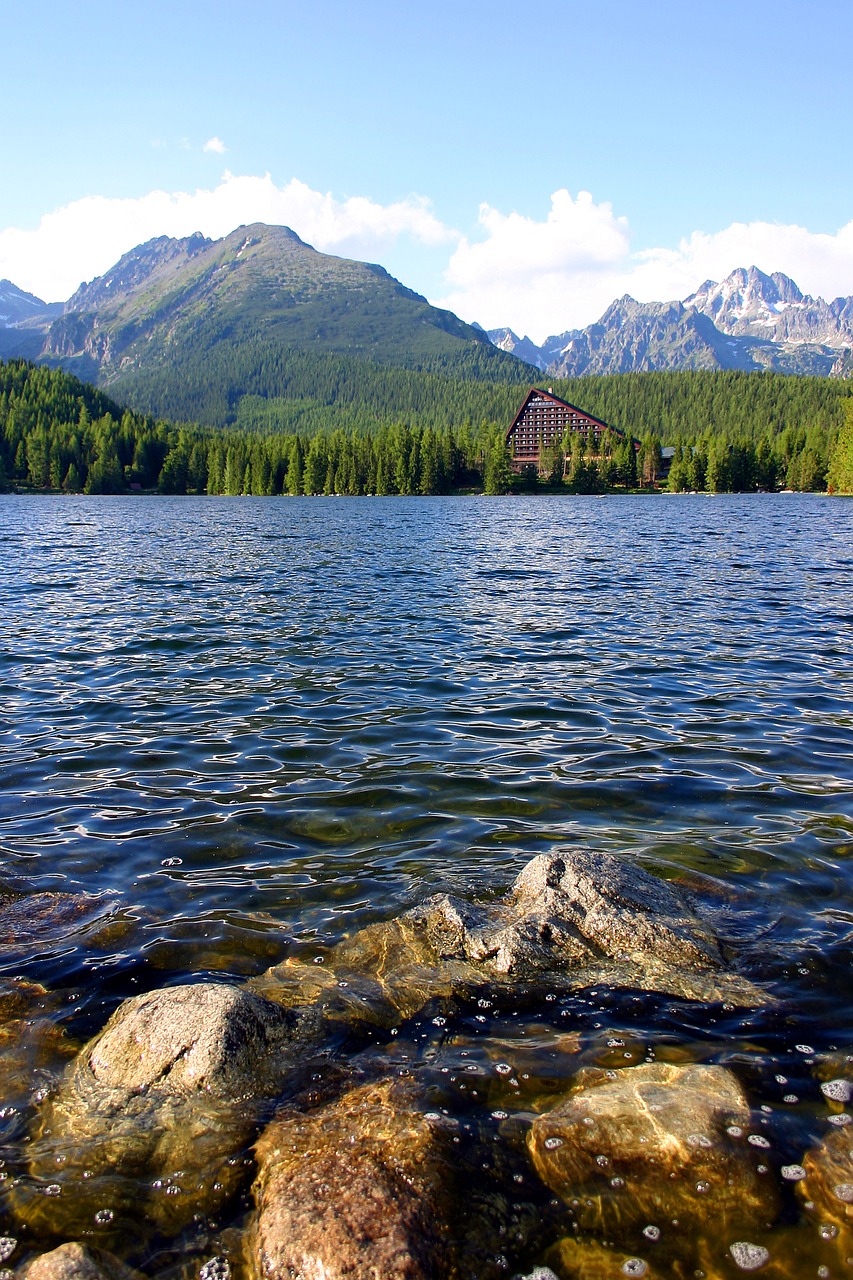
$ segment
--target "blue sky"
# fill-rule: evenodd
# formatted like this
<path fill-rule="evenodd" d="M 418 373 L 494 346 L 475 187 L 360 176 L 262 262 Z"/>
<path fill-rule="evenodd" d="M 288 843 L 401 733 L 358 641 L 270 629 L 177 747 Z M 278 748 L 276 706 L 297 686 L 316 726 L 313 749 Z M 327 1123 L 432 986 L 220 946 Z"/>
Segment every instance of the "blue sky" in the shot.
<path fill-rule="evenodd" d="M 715 4 L 555 0 L 518 3 L 435 0 L 428 6 L 334 0 L 223 3 L 43 0 L 38 6 L 4 5 L 0 274 L 46 298 L 62 298 L 143 238 L 201 230 L 215 236 L 249 220 L 284 221 L 322 250 L 381 262 L 413 288 L 488 326 L 506 323 L 537 338 L 596 318 L 612 298 L 627 291 L 644 300 L 685 296 L 704 279 L 754 261 L 766 271 L 784 270 L 812 293 L 853 294 L 853 173 L 849 97 L 853 7 L 849 1 L 715 0 Z"/>

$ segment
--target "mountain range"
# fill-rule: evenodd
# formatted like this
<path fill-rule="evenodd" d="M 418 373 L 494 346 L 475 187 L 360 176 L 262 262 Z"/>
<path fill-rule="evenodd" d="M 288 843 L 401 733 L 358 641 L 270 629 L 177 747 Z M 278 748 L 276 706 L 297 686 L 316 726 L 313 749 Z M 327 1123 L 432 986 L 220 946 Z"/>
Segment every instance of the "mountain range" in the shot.
<path fill-rule="evenodd" d="M 596 324 L 558 334 L 539 346 L 507 329 L 485 331 L 435 307 L 377 266 L 319 253 L 287 228 L 253 223 L 215 241 L 198 234 L 182 239 L 156 238 L 130 251 L 108 272 L 78 289 L 66 304 L 46 304 L 6 280 L 0 282 L 0 357 L 20 356 L 61 367 L 101 387 L 136 410 L 175 420 L 272 426 L 293 421 L 296 406 L 360 405 L 364 414 L 424 414 L 431 391 L 421 374 L 484 390 L 482 383 L 516 387 L 533 380 L 532 366 L 556 378 L 644 371 L 689 370 L 762 370 L 833 377 L 853 377 L 853 297 L 828 302 L 805 295 L 788 276 L 738 269 L 720 283 L 709 280 L 682 302 L 640 303 L 627 296 L 613 302 Z"/>
<path fill-rule="evenodd" d="M 853 297 L 839 297 L 830 302 L 803 294 L 793 280 L 779 272 L 767 275 L 754 266 L 733 271 L 723 282 L 707 281 L 683 301 L 640 303 L 627 295 L 613 302 L 595 324 L 549 337 L 540 346 L 506 328 L 488 331 L 494 344 L 556 377 L 667 370 L 716 369 L 777 372 L 837 377 L 853 377 Z"/>

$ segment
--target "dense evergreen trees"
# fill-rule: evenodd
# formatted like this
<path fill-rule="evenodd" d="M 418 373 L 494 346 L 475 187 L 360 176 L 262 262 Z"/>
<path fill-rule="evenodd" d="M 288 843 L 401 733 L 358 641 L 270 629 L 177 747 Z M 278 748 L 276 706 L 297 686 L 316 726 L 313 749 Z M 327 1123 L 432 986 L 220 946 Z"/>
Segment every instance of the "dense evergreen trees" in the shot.
<path fill-rule="evenodd" d="M 713 492 L 785 488 L 853 490 L 853 398 L 845 382 L 764 374 L 715 373 L 647 374 L 584 379 L 553 385 L 557 394 L 642 440 L 638 451 L 626 437 L 609 430 L 590 448 L 579 434 L 558 442 L 542 456 L 543 475 L 511 476 L 503 434 L 527 388 L 451 378 L 436 371 L 379 370 L 362 362 L 323 357 L 295 375 L 292 397 L 241 399 L 239 420 L 230 426 L 174 425 L 123 409 L 96 389 L 60 371 L 15 360 L 0 366 L 0 485 L 98 493 L 156 489 L 164 493 L 267 494 L 428 494 L 482 486 L 488 493 L 545 488 L 582 493 L 656 485 L 661 474 L 661 443 L 676 445 L 668 487 Z M 383 397 L 408 409 L 394 416 Z M 323 381 L 323 372 L 341 379 L 334 388 Z"/>
<path fill-rule="evenodd" d="M 828 471 L 828 486 L 833 493 L 853 494 L 853 396 L 844 401 L 845 420 L 831 455 Z"/>

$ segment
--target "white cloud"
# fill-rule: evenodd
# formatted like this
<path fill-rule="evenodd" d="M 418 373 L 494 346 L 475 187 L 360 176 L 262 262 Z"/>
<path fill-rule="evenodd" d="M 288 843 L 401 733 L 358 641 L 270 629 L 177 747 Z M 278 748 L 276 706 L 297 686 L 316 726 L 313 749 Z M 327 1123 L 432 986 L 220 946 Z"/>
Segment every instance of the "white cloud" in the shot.
<path fill-rule="evenodd" d="M 123 254 L 136 245 L 157 236 L 183 237 L 199 231 L 212 238 L 222 237 L 240 225 L 258 221 L 289 226 L 305 240 L 321 250 L 377 260 L 402 236 L 432 247 L 458 238 L 436 218 L 425 199 L 413 196 L 385 206 L 361 195 L 340 201 L 329 193 L 317 192 L 296 179 L 279 188 L 270 177 L 236 176 L 226 172 L 217 188 L 173 193 L 154 191 L 137 198 L 114 199 L 97 196 L 85 197 L 45 215 L 35 229 L 8 228 L 0 231 L 0 276 L 48 301 L 66 299 L 82 281 L 88 281 L 110 268 Z"/>
<path fill-rule="evenodd" d="M 90 196 L 46 214 L 35 229 L 0 229 L 0 276 L 50 301 L 68 297 L 80 283 L 106 271 L 129 249 L 157 235 L 183 237 L 198 231 L 217 239 L 240 225 L 257 221 L 287 225 L 320 250 L 380 262 L 408 247 L 403 282 L 429 295 L 431 300 L 489 328 L 506 325 L 537 340 L 597 320 L 612 300 L 627 293 L 642 301 L 682 299 L 707 278 L 721 279 L 736 267 L 753 265 L 790 275 L 804 291 L 829 298 L 853 294 L 853 220 L 832 235 L 769 222 L 735 223 L 717 232 L 694 231 L 674 247 L 632 248 L 629 221 L 584 191 L 573 198 L 565 188 L 556 191 L 542 220 L 480 206 L 478 239 L 462 237 L 438 220 L 427 200 L 413 196 L 384 206 L 364 195 L 340 200 L 294 179 L 279 188 L 269 176 L 235 176 L 227 172 L 215 188 L 185 192 L 154 191 L 130 200 Z M 442 298 L 426 282 L 435 260 L 435 249 L 449 253 Z"/>
<path fill-rule="evenodd" d="M 833 234 L 815 233 L 801 226 L 761 222 L 735 223 L 716 233 L 695 232 L 680 242 L 677 250 L 652 249 L 636 253 L 631 275 L 638 294 L 644 298 L 653 296 L 647 291 L 656 289 L 655 297 L 685 297 L 707 278 L 719 280 L 736 267 L 757 266 L 766 272 L 780 271 L 790 276 L 806 292 L 829 299 L 853 294 L 853 224 L 853 220 Z"/>
<path fill-rule="evenodd" d="M 506 325 L 539 341 L 550 335 L 594 322 L 612 300 L 627 293 L 641 301 L 665 301 L 688 296 L 707 278 L 720 280 L 737 267 L 755 265 L 768 272 L 781 271 L 793 278 L 805 292 L 830 298 L 853 294 L 853 221 L 833 234 L 814 233 L 802 227 L 761 222 L 735 223 L 717 233 L 693 232 L 674 248 L 651 248 L 631 252 L 628 219 L 615 216 L 609 203 L 595 204 L 589 194 L 581 191 L 576 200 L 563 188 L 551 196 L 551 207 L 543 222 L 481 206 L 480 221 L 484 239 L 472 243 L 463 237 L 450 259 L 446 277 L 449 290 L 438 303 L 490 328 Z"/>
<path fill-rule="evenodd" d="M 213 136 L 204 143 L 203 150 L 206 153 L 215 153 L 220 155 L 225 153 L 226 148 L 221 139 L 217 136 Z"/>
<path fill-rule="evenodd" d="M 580 192 L 574 201 L 567 189 L 560 189 L 551 196 L 551 207 L 544 223 L 515 213 L 505 215 L 485 204 L 481 206 L 479 221 L 487 237 L 474 243 L 463 237 L 450 260 L 447 275 L 451 289 L 440 304 L 491 328 L 506 324 L 542 338 L 569 324 L 568 316 L 603 309 L 612 298 L 607 281 L 629 255 L 629 235 L 627 219 L 615 216 L 609 203 L 596 205 L 588 192 Z"/>

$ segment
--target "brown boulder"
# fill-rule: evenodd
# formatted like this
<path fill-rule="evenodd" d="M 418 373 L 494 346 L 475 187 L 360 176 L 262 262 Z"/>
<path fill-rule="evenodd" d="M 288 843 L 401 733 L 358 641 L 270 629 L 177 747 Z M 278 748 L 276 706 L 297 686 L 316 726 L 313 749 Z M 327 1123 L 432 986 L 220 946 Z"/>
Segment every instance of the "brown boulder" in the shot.
<path fill-rule="evenodd" d="M 442 1157 L 442 1121 L 430 1119 L 415 1105 L 411 1091 L 400 1079 L 355 1087 L 336 1101 L 311 1113 L 284 1112 L 268 1127 L 255 1148 L 259 1171 L 255 1187 L 257 1218 L 253 1231 L 251 1266 L 255 1275 L 267 1280 L 376 1280 L 439 1280 L 449 1272 L 441 1231 L 450 1207 L 446 1184 L 449 1170 Z"/>

